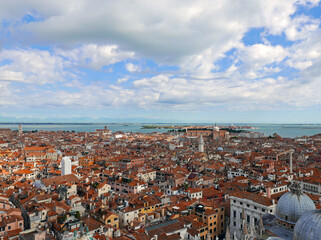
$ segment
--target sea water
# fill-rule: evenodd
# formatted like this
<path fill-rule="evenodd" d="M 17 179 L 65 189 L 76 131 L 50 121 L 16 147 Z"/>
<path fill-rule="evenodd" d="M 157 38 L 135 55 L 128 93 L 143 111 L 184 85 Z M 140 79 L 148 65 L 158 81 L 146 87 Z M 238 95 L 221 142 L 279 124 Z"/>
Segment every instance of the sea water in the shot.
<path fill-rule="evenodd" d="M 48 124 L 34 123 L 30 124 L 22 124 L 23 131 L 43 130 L 46 131 L 64 131 L 87 132 L 93 132 L 97 129 L 103 129 L 107 125 L 109 129 L 113 132 L 121 131 L 124 132 L 139 132 L 143 133 L 160 132 L 167 132 L 169 129 L 143 129 L 142 127 L 145 125 L 149 125 L 166 126 L 170 125 L 181 126 L 189 125 L 206 126 L 214 124 L 204 123 L 201 124 L 197 123 L 174 123 L 148 124 L 130 123 L 126 124 L 110 123 L 101 123 L 97 124 L 93 123 L 87 124 L 56 124 L 52 123 Z M 245 129 L 245 130 L 264 133 L 267 136 L 272 135 L 276 133 L 282 137 L 294 138 L 304 136 L 309 136 L 321 133 L 321 124 L 248 124 L 245 123 L 241 124 L 234 124 L 234 126 L 250 126 L 256 129 Z M 10 123 L 0 124 L 0 128 L 9 128 L 13 130 L 17 130 L 19 126 L 18 124 Z M 232 124 L 218 123 L 219 126 L 229 126 Z"/>

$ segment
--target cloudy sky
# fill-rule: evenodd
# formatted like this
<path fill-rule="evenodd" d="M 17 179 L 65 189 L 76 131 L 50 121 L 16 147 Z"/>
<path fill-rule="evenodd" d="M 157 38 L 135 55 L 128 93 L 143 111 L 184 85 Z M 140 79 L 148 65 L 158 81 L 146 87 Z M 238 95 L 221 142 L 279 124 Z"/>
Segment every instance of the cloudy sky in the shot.
<path fill-rule="evenodd" d="M 103 119 L 120 120 L 169 121 L 222 122 L 321 123 L 321 4 L 319 0 L 156 0 L 68 0 L 45 1 L 41 0 L 0 0 L 0 121 L 12 120 L 23 121 L 33 120 L 46 121 L 99 121 Z"/>

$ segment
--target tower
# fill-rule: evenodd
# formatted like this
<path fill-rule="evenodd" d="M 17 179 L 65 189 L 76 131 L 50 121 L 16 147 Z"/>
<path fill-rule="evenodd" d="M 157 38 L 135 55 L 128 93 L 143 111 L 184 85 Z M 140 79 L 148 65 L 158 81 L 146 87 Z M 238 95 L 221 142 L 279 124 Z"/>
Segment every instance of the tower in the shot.
<path fill-rule="evenodd" d="M 18 132 L 19 136 L 22 136 L 23 130 L 22 131 L 22 126 L 23 125 L 19 124 L 19 128 Z"/>
<path fill-rule="evenodd" d="M 199 141 L 199 152 L 204 152 L 204 141 L 202 136 L 201 134 Z"/>
<path fill-rule="evenodd" d="M 61 163 L 61 174 L 62 176 L 65 175 L 71 174 L 71 159 L 68 157 L 63 157 Z"/>
<path fill-rule="evenodd" d="M 293 170 L 293 150 L 290 150 L 290 173 L 292 176 Z"/>

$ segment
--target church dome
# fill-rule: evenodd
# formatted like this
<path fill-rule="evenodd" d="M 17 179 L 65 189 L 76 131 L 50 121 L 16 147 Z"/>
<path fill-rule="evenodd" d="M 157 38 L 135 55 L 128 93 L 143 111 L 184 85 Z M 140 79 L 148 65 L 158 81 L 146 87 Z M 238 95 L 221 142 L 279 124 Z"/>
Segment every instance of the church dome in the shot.
<path fill-rule="evenodd" d="M 301 216 L 305 213 L 316 209 L 315 205 L 311 199 L 305 194 L 303 193 L 299 184 L 295 183 L 293 183 L 290 187 L 291 191 L 283 195 L 279 200 L 276 207 L 276 217 L 280 220 L 288 223 L 295 224 Z"/>
<path fill-rule="evenodd" d="M 316 240 L 321 239 L 321 210 L 315 210 L 306 213 L 300 217 L 295 226 L 294 231 L 293 239 L 296 240 Z"/>

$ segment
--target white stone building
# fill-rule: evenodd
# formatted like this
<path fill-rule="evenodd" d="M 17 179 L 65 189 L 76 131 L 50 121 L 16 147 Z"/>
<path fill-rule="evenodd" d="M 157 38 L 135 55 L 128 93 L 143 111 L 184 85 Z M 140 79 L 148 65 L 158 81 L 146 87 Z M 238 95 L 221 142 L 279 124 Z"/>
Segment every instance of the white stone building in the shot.
<path fill-rule="evenodd" d="M 238 192 L 230 195 L 230 228 L 232 236 L 235 233 L 237 237 L 240 237 L 243 229 L 244 221 L 246 221 L 247 226 L 257 225 L 259 221 L 262 216 L 268 213 L 274 215 L 275 213 L 276 204 L 274 200 L 254 193 L 244 192 Z"/>

